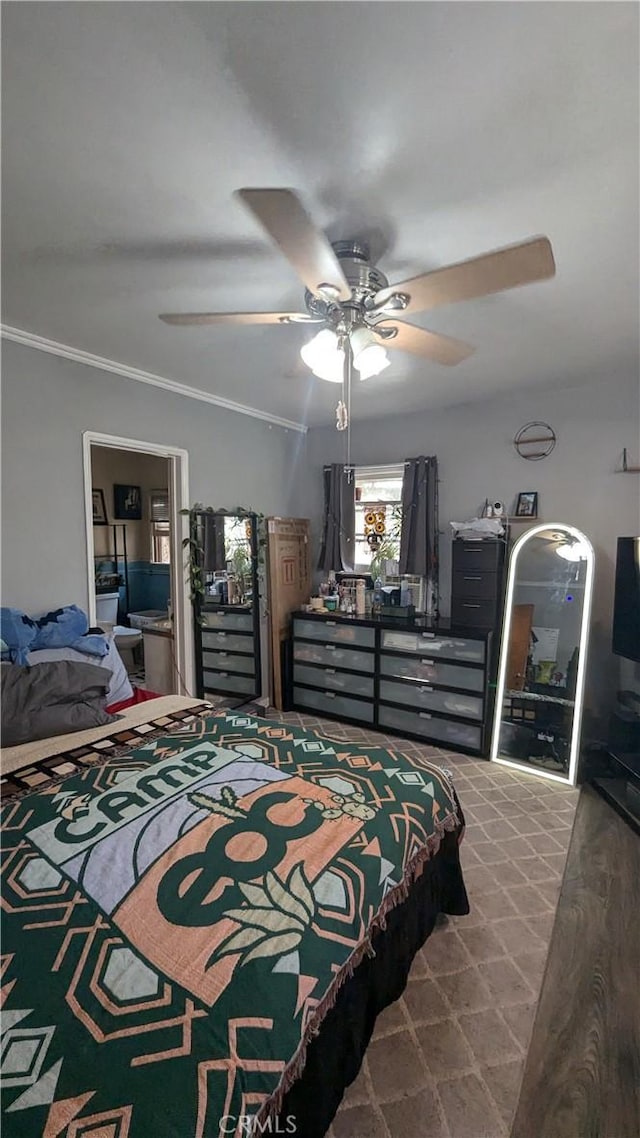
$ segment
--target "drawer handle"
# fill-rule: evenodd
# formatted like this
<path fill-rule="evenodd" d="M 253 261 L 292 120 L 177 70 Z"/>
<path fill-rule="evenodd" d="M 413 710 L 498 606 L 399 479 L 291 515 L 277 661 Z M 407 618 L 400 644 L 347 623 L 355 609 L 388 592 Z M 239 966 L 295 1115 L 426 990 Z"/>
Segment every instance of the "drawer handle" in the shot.
<path fill-rule="evenodd" d="M 227 636 L 226 631 L 219 631 L 216 635 L 220 638 L 223 638 Z"/>
<path fill-rule="evenodd" d="M 475 576 L 469 575 L 471 576 L 465 576 L 464 575 L 463 580 L 468 581 L 479 581 L 483 578 L 479 575 Z"/>
<path fill-rule="evenodd" d="M 478 609 L 481 608 L 481 605 L 477 603 L 467 603 L 463 602 L 463 607 Z"/>
<path fill-rule="evenodd" d="M 336 645 L 332 644 L 327 644 L 324 646 L 326 651 L 332 651 L 332 652 L 336 650 Z"/>
<path fill-rule="evenodd" d="M 328 691 L 324 691 L 326 692 L 324 693 L 325 697 L 330 699 L 334 699 L 336 693 Z"/>
<path fill-rule="evenodd" d="M 333 668 L 328 668 L 326 669 L 325 670 L 325 674 L 328 675 L 335 675 L 337 669 Z"/>
<path fill-rule="evenodd" d="M 330 627 L 332 628 L 336 627 L 336 622 L 334 621 L 328 621 L 328 620 L 324 623 L 326 623 L 326 627 Z"/>
<path fill-rule="evenodd" d="M 228 678 L 228 673 L 226 672 L 222 672 L 222 671 L 218 673 L 221 679 L 222 678 Z"/>
<path fill-rule="evenodd" d="M 220 657 L 226 659 L 228 655 L 229 654 L 225 651 L 219 653 Z"/>
<path fill-rule="evenodd" d="M 428 685 L 424 685 L 419 690 L 421 696 L 425 693 L 430 693 L 434 692 L 432 687 Z"/>
<path fill-rule="evenodd" d="M 422 633 L 422 637 L 431 639 L 435 638 L 435 632 L 423 631 Z"/>
<path fill-rule="evenodd" d="M 419 712 L 419 718 L 424 719 L 430 719 L 432 718 L 431 714 L 423 712 Z"/>
<path fill-rule="evenodd" d="M 424 665 L 433 666 L 435 662 L 434 661 L 433 659 L 432 659 L 425 658 L 421 659 L 420 663 Z"/>

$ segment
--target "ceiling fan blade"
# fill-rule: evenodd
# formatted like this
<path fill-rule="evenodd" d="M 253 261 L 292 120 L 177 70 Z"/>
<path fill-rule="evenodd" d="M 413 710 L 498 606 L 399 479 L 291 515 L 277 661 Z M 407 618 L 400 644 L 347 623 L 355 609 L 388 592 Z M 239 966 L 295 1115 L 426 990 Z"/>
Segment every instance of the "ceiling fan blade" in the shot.
<path fill-rule="evenodd" d="M 347 300 L 351 299 L 351 291 L 338 260 L 329 242 L 321 231 L 316 228 L 297 195 L 289 189 L 239 189 L 236 195 L 262 226 L 290 263 L 309 291 L 315 295 L 321 295 L 323 286 L 328 285 L 338 299 Z"/>
<path fill-rule="evenodd" d="M 425 311 L 442 305 L 484 296 L 553 277 L 556 271 L 551 245 L 547 237 L 539 237 L 397 283 L 380 290 L 374 299 L 376 305 L 383 303 L 395 293 L 406 293 L 410 298 L 407 306 L 403 311 L 407 313 Z"/>
<path fill-rule="evenodd" d="M 239 313 L 178 313 L 160 314 L 159 319 L 168 324 L 175 325 L 197 325 L 220 324 L 244 325 L 259 324 L 257 325 L 300 323 L 318 323 L 316 319 L 307 314 L 301 313 L 279 312 L 241 312 Z"/>
<path fill-rule="evenodd" d="M 476 350 L 470 345 L 452 338 L 423 329 L 402 321 L 394 320 L 378 322 L 373 330 L 396 328 L 397 335 L 382 341 L 385 347 L 410 352 L 448 366 L 453 366 L 460 363 Z"/>

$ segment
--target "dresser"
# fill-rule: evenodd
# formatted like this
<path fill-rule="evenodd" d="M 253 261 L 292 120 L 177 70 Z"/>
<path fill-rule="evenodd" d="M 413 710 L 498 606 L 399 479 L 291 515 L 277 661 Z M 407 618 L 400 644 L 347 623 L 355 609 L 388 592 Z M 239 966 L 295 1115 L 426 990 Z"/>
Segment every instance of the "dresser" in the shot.
<path fill-rule="evenodd" d="M 506 541 L 498 539 L 473 540 L 457 538 L 452 541 L 451 618 L 453 623 L 461 626 L 496 630 L 501 622 Z"/>
<path fill-rule="evenodd" d="M 256 626 L 255 614 L 248 606 L 244 611 L 238 606 L 211 605 L 205 602 L 201 605 L 196 626 L 196 665 L 198 694 L 201 699 L 213 694 L 252 698 L 260 695 L 260 671 L 259 630 Z"/>
<path fill-rule="evenodd" d="M 298 613 L 293 616 L 292 706 L 296 710 L 309 712 L 483 756 L 488 751 L 492 705 L 489 690 L 492 649 L 492 630 L 449 626 L 429 627 L 424 621 L 407 622 L 386 618 L 360 618 Z"/>

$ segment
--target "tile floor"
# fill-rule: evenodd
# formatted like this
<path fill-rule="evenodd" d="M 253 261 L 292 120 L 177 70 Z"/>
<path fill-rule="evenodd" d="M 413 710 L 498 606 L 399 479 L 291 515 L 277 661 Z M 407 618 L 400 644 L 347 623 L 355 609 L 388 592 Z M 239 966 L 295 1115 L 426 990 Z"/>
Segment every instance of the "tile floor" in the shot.
<path fill-rule="evenodd" d="M 398 750 L 420 754 L 452 770 L 468 826 L 460 853 L 472 912 L 466 917 L 443 919 L 416 958 L 404 996 L 384 1011 L 378 1021 L 359 1076 L 347 1090 L 328 1138 L 505 1138 L 509 1134 L 542 977 L 578 795 L 564 786 L 473 758 L 305 715 L 274 713 L 282 721 L 321 731 L 325 738 L 373 745 L 387 742 Z"/>

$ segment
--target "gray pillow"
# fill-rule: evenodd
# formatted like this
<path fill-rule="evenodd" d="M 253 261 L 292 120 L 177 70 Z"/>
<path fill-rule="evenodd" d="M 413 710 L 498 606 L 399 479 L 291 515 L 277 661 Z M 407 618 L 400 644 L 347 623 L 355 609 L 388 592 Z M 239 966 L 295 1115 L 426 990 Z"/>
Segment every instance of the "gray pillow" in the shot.
<path fill-rule="evenodd" d="M 106 713 L 105 708 L 111 673 L 102 666 L 65 660 L 56 662 L 44 662 L 30 667 L 17 665 L 2 669 L 0 676 L 2 745 L 12 746 L 48 737 L 86 729 L 112 722 L 117 718 Z"/>
<path fill-rule="evenodd" d="M 107 706 L 129 700 L 133 695 L 133 690 L 123 661 L 114 642 L 112 635 L 107 637 L 108 651 L 107 655 L 100 659 L 92 658 L 72 648 L 42 649 L 28 653 L 27 664 L 34 664 L 48 661 L 71 660 L 83 663 L 91 662 L 95 665 L 110 670 L 110 681 L 107 696 Z"/>

